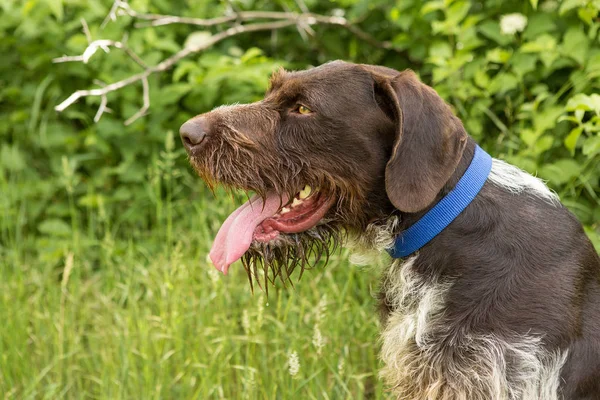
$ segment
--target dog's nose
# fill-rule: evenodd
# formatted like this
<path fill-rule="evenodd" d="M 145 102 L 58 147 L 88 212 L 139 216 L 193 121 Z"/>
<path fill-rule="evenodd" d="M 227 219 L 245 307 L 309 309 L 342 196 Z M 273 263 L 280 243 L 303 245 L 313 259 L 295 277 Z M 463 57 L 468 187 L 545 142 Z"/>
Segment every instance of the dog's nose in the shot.
<path fill-rule="evenodd" d="M 188 152 L 201 146 L 205 140 L 207 135 L 207 123 L 204 117 L 189 120 L 182 125 L 180 129 L 180 136 L 185 147 Z"/>

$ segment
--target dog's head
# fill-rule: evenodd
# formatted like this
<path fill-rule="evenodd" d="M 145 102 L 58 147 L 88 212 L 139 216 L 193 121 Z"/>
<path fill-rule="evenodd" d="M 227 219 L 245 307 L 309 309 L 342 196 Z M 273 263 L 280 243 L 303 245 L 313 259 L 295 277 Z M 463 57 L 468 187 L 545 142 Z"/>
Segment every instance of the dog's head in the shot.
<path fill-rule="evenodd" d="M 279 71 L 274 74 L 264 99 L 252 104 L 224 106 L 189 120 L 181 128 L 180 133 L 192 165 L 210 187 L 216 184 L 257 193 L 228 218 L 217 235 L 210 255 L 216 267 L 225 274 L 232 263 L 241 257 L 248 272 L 256 274 L 256 265 L 261 263 L 276 276 L 287 278 L 295 266 L 310 266 L 323 254 L 328 255 L 333 241 L 336 245 L 345 232 L 363 230 L 370 222 L 386 220 L 395 211 L 411 213 L 420 211 L 429 206 L 454 171 L 464 149 L 466 134 L 461 123 L 434 90 L 421 83 L 412 71 L 399 72 L 385 67 L 360 65 L 337 61 L 304 71 L 292 72 Z"/>

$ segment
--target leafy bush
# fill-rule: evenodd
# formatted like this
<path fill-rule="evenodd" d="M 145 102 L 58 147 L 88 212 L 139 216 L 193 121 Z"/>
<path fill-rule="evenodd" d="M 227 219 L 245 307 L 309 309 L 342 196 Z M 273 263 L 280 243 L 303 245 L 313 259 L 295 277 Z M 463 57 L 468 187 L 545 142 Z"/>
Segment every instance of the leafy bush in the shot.
<path fill-rule="evenodd" d="M 362 19 L 360 26 L 382 41 L 390 39 L 397 51 L 376 49 L 341 28 L 316 26 L 315 37 L 305 41 L 293 30 L 237 36 L 197 56 L 181 61 L 170 73 L 151 77 L 151 114 L 126 128 L 121 122 L 136 111 L 141 102 L 139 88 L 130 87 L 109 97 L 114 113 L 104 115 L 98 124 L 91 123 L 92 107 L 99 103 L 96 97 L 57 116 L 52 107 L 76 87 L 92 87 L 94 78 L 109 82 L 137 73 L 136 68 L 123 54 L 96 55 L 89 64 L 51 64 L 51 59 L 62 54 L 81 54 L 88 44 L 80 28 L 79 17 L 89 21 L 94 38 L 118 38 L 126 30 L 130 32 L 128 44 L 151 66 L 194 38 L 190 26 L 132 29 L 128 18 L 121 18 L 102 31 L 97 26 L 107 13 L 107 5 L 72 0 L 66 8 L 59 2 L 28 2 L 21 6 L 5 4 L 2 24 L 3 40 L 2 83 L 1 99 L 9 108 L 0 127 L 2 141 L 2 178 L 6 188 L 28 182 L 3 201 L 8 216 L 27 203 L 18 228 L 20 236 L 56 231 L 67 233 L 71 224 L 92 225 L 97 234 L 106 228 L 90 220 L 100 215 L 124 228 L 156 225 L 156 214 L 144 212 L 165 193 L 147 188 L 164 144 L 165 132 L 176 130 L 182 120 L 222 103 L 253 101 L 260 97 L 266 86 L 268 74 L 278 65 L 301 68 L 335 58 L 388 65 L 400 69 L 412 67 L 454 106 L 470 133 L 482 142 L 491 152 L 546 179 L 591 231 L 600 217 L 598 205 L 599 179 L 598 95 L 589 95 L 597 89 L 600 72 L 600 47 L 597 42 L 598 1 L 536 2 L 525 4 L 521 2 L 456 0 L 424 2 L 406 0 L 392 7 L 383 2 L 348 1 L 328 4 L 308 3 L 310 10 L 324 14 L 343 13 L 350 19 Z M 222 4 L 176 9 L 162 3 L 133 2 L 131 6 L 143 11 L 209 16 L 221 15 L 226 7 Z M 189 190 L 202 194 L 184 167 L 181 146 L 174 146 L 175 179 L 191 186 L 177 195 L 192 196 Z M 239 4 L 248 9 L 282 8 L 269 2 L 256 1 Z M 14 219 L 4 219 L 4 235 L 13 232 Z"/>
<path fill-rule="evenodd" d="M 385 65 L 399 69 L 413 68 L 453 106 L 471 134 L 492 153 L 544 178 L 585 224 L 588 232 L 598 246 L 600 151 L 598 126 L 600 58 L 598 39 L 598 1 L 544 2 L 444 0 L 426 2 L 407 0 L 391 5 L 385 1 L 306 2 L 311 11 L 326 15 L 343 15 L 382 42 L 389 40 L 394 49 L 376 48 L 341 27 L 314 25 L 314 36 L 305 40 L 293 29 L 239 35 L 178 63 L 171 71 L 150 77 L 150 114 L 127 127 L 121 123 L 141 106 L 141 88 L 131 86 L 108 96 L 112 114 L 104 114 L 97 125 L 91 120 L 100 99 L 88 98 L 58 116 L 52 108 L 77 88 L 93 87 L 95 78 L 108 83 L 138 72 L 140 68 L 119 51 L 94 55 L 89 63 L 52 64 L 52 59 L 63 54 L 82 54 L 88 43 L 81 30 L 80 17 L 90 23 L 92 37 L 118 39 L 129 31 L 128 45 L 150 66 L 179 50 L 184 42 L 204 39 L 211 33 L 180 24 L 154 28 L 133 28 L 131 17 L 121 17 L 99 29 L 110 5 L 106 2 L 75 0 L 64 2 L 51 0 L 4 4 L 0 29 L 5 40 L 0 44 L 4 56 L 0 62 L 0 99 L 5 113 L 0 124 L 1 151 L 0 176 L 4 194 L 1 204 L 3 242 L 16 244 L 22 238 L 40 250 L 49 250 L 32 239 L 53 232 L 68 237 L 75 228 L 98 238 L 109 234 L 124 237 L 156 226 L 165 215 L 155 210 L 166 195 L 178 201 L 205 195 L 204 190 L 189 172 L 175 133 L 182 120 L 223 103 L 255 101 L 264 93 L 269 73 L 279 65 L 300 69 L 336 58 Z M 171 4 L 166 2 L 132 1 L 131 7 L 138 11 L 208 17 L 222 15 L 228 7 L 225 3 Z M 297 5 L 253 0 L 236 3 L 241 10 L 297 10 Z M 159 164 L 167 132 L 168 163 Z M 166 167 L 171 192 L 166 193 L 164 175 Z M 182 221 L 176 211 L 172 221 Z"/>
<path fill-rule="evenodd" d="M 250 398 L 313 398 L 327 393 L 336 398 L 384 398 L 384 389 L 376 377 L 375 322 L 369 290 L 376 278 L 370 274 L 357 279 L 343 256 L 334 256 L 325 273 L 296 287 L 296 292 L 275 291 L 274 306 L 265 310 L 249 295 L 244 275 L 223 284 L 203 262 L 212 237 L 234 202 L 223 195 L 214 200 L 188 166 L 176 129 L 190 117 L 224 103 L 255 101 L 263 96 L 270 72 L 280 66 L 297 70 L 338 58 L 400 69 L 412 68 L 454 107 L 469 132 L 491 153 L 542 177 L 584 224 L 589 236 L 600 251 L 600 56 L 598 0 L 442 0 L 422 1 L 346 0 L 316 1 L 267 0 L 201 1 L 130 0 L 130 7 L 138 12 L 212 18 L 236 10 L 299 11 L 299 3 L 322 15 L 343 16 L 366 35 L 335 25 L 315 24 L 300 34 L 295 27 L 233 36 L 206 50 L 183 59 L 168 71 L 150 76 L 150 113 L 125 127 L 124 122 L 142 106 L 142 89 L 139 83 L 108 95 L 110 112 L 93 122 L 100 98 L 84 98 L 59 115 L 53 108 L 75 91 L 117 81 L 141 71 L 141 67 L 119 50 L 97 51 L 87 63 L 52 64 L 55 57 L 82 54 L 89 44 L 80 21 L 86 20 L 93 38 L 119 40 L 128 32 L 127 45 L 148 65 L 156 65 L 185 46 L 197 45 L 224 29 L 224 25 L 199 29 L 183 24 L 136 28 L 134 18 L 122 16 L 100 28 L 113 2 L 106 0 L 31 0 L 0 2 L 0 252 L 2 284 L 0 319 L 8 324 L 0 337 L 0 391 L 8 398 L 150 398 L 232 398 L 243 391 Z M 339 311 L 326 320 L 306 312 L 317 303 L 327 304 L 324 293 L 336 293 L 330 305 Z M 287 373 L 288 351 L 299 352 L 301 372 L 295 379 Z M 248 325 L 249 317 L 261 321 L 256 327 Z"/>

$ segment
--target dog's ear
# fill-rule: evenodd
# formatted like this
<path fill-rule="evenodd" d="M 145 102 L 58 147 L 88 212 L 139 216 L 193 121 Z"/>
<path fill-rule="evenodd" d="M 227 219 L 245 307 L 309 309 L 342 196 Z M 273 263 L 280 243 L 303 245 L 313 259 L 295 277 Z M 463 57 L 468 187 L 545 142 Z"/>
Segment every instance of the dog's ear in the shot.
<path fill-rule="evenodd" d="M 424 209 L 431 204 L 455 170 L 460 160 L 467 142 L 467 135 L 461 122 L 452 112 L 450 108 L 433 89 L 420 82 L 414 72 L 407 70 L 393 76 L 389 73 L 382 74 L 377 70 L 370 70 L 374 80 L 374 95 L 378 105 L 382 110 L 396 125 L 396 135 L 391 155 L 386 165 L 385 176 L 386 192 L 392 204 L 398 209 L 404 212 L 417 212 Z"/>

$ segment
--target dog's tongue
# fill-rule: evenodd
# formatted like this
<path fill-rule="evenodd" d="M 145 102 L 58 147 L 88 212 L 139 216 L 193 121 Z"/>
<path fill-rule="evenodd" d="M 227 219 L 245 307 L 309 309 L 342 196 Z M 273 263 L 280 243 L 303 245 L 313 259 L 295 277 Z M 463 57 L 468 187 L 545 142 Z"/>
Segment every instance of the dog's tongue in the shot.
<path fill-rule="evenodd" d="M 276 214 L 282 205 L 286 204 L 288 200 L 287 196 L 280 196 L 273 193 L 268 193 L 264 201 L 259 195 L 253 196 L 250 200 L 240 207 L 229 216 L 221 227 L 215 239 L 209 255 L 215 267 L 224 274 L 226 274 L 231 264 L 241 258 L 244 253 L 248 250 L 252 242 L 254 230 L 260 223 Z"/>

